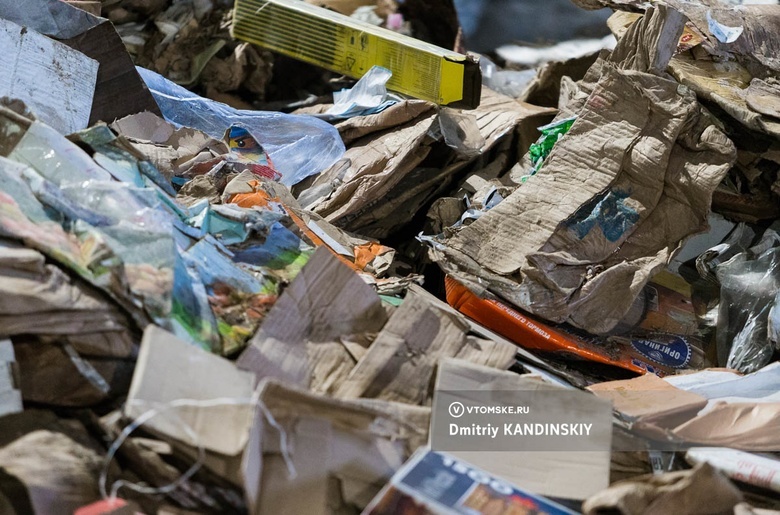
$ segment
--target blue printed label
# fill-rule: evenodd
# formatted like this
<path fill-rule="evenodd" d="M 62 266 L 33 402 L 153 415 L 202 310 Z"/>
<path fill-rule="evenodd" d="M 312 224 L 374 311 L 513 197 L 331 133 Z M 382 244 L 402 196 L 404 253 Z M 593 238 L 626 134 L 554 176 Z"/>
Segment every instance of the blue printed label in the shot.
<path fill-rule="evenodd" d="M 641 215 L 634 209 L 625 203 L 630 193 L 616 190 L 607 192 L 603 197 L 596 197 L 579 208 L 568 224 L 580 240 L 584 239 L 594 228 L 598 226 L 607 240 L 613 243 L 621 239 L 625 233 L 639 221 Z"/>
<path fill-rule="evenodd" d="M 673 337 L 667 342 L 659 342 L 651 340 L 633 340 L 631 343 L 632 347 L 638 352 L 649 359 L 659 364 L 672 368 L 684 368 L 689 364 L 691 357 L 691 348 L 687 340 L 681 337 Z"/>

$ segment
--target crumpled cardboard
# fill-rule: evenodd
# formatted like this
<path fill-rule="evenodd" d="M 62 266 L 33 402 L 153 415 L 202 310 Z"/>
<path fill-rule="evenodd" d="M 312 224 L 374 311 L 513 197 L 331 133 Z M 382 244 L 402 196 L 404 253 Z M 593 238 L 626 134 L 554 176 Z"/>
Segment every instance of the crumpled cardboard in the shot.
<path fill-rule="evenodd" d="M 708 59 L 698 59 L 687 53 L 678 53 L 669 60 L 668 70 L 680 83 L 689 87 L 703 100 L 710 101 L 718 105 L 729 115 L 746 127 L 776 137 L 780 137 L 780 122 L 772 118 L 772 107 L 756 109 L 758 88 L 766 82 L 754 78 L 745 66 L 733 60 L 719 61 Z M 636 14 L 618 11 L 609 19 L 609 24 L 616 36 L 621 36 L 637 18 Z M 755 83 L 752 94 L 749 86 Z M 762 100 L 759 105 L 765 105 Z"/>
<path fill-rule="evenodd" d="M 566 107 L 578 116 L 569 133 L 558 142 L 539 173 L 479 219 L 432 248 L 432 257 L 450 274 L 468 284 L 485 283 L 493 293 L 538 316 L 556 322 L 567 322 L 593 333 L 606 333 L 618 324 L 650 277 L 666 265 L 686 238 L 705 229 L 712 193 L 735 159 L 734 146 L 699 106 L 693 93 L 676 82 L 652 73 L 664 70 L 683 28 L 682 17 L 660 6 L 628 31 L 613 53 L 621 62 L 599 60 L 583 81 L 581 90 Z"/>
<path fill-rule="evenodd" d="M 743 494 L 728 479 L 708 464 L 701 464 L 690 470 L 686 470 L 657 475 L 642 476 L 616 483 L 585 501 L 582 512 L 586 515 L 594 515 L 606 512 L 624 515 L 657 515 L 673 513 L 683 515 L 700 515 L 728 513 L 743 500 Z"/>
<path fill-rule="evenodd" d="M 144 111 L 140 113 L 121 118 L 113 122 L 110 127 L 119 134 L 126 138 L 154 164 L 169 179 L 176 175 L 186 176 L 193 173 L 202 165 L 213 161 L 216 157 L 228 155 L 229 149 L 225 142 L 213 138 L 197 130 L 183 127 L 178 128 L 151 112 Z"/>
<path fill-rule="evenodd" d="M 345 266 L 324 249 L 319 249 L 310 259 L 292 283 L 285 289 L 240 357 L 237 363 L 240 368 L 253 372 L 259 379 L 276 378 L 323 394 L 337 387 L 353 367 L 356 360 L 343 338 L 379 332 L 387 321 L 387 314 L 378 295 L 361 277 Z"/>
<path fill-rule="evenodd" d="M 780 43 L 774 35 L 780 27 L 780 12 L 775 5 L 744 5 L 737 9 L 718 3 L 707 5 L 702 2 L 690 2 L 683 0 L 672 0 L 667 3 L 685 15 L 708 38 L 703 44 L 709 54 L 720 59 L 735 58 L 749 70 L 754 76 L 763 77 L 776 75 L 780 70 Z M 734 42 L 721 41 L 714 32 L 709 22 L 710 18 L 717 24 L 743 29 Z"/>
<path fill-rule="evenodd" d="M 0 510 L 8 514 L 41 513 L 56 515 L 71 515 L 76 509 L 99 499 L 98 479 L 103 463 L 102 457 L 94 450 L 68 435 L 55 431 L 39 429 L 22 436 L 0 449 Z"/>
<path fill-rule="evenodd" d="M 459 317 L 437 307 L 422 296 L 411 293 L 407 296 L 399 308 L 395 310 L 372 344 L 333 394 L 340 398 L 372 398 L 417 404 L 427 404 L 431 398 L 429 390 L 437 362 L 442 358 L 456 357 L 478 364 L 505 370 L 514 362 L 515 347 L 503 341 L 486 340 L 468 334 L 469 326 Z"/>
<path fill-rule="evenodd" d="M 435 120 L 436 113 L 428 110 L 413 120 L 386 130 L 366 136 L 354 142 L 343 156 L 351 162 L 347 169 L 342 169 L 338 163 L 330 170 L 323 172 L 327 177 L 336 173 L 343 184 L 328 197 L 318 204 L 309 208 L 335 225 L 349 228 L 349 222 L 356 220 L 363 221 L 363 215 L 378 205 L 391 189 L 430 153 L 430 142 L 424 141 Z"/>
<path fill-rule="evenodd" d="M 126 316 L 115 306 L 106 299 L 93 287 L 78 279 L 72 278 L 55 265 L 46 262 L 44 254 L 9 240 L 0 239 L 0 297 L 0 334 L 8 335 L 25 334 L 78 334 L 121 331 L 130 325 Z"/>
<path fill-rule="evenodd" d="M 554 110 L 522 103 L 483 87 L 480 105 L 477 109 L 462 112 L 449 109 L 433 110 L 431 104 L 419 101 L 408 101 L 397 104 L 378 114 L 348 120 L 339 124 L 339 129 L 349 146 L 343 162 L 337 163 L 314 181 L 310 189 L 318 192 L 318 199 L 306 203 L 307 207 L 338 227 L 372 237 L 385 237 L 410 220 L 419 209 L 439 192 L 458 174 L 475 162 L 477 169 L 487 167 L 491 150 L 508 139 L 524 150 L 536 139 L 535 129 L 554 114 Z M 383 130 L 366 131 L 369 125 Z M 435 161 L 428 162 L 429 156 L 435 156 Z"/>
<path fill-rule="evenodd" d="M 756 78 L 751 81 L 746 93 L 746 102 L 750 108 L 764 115 L 776 118 L 780 118 L 780 102 L 777 97 L 780 97 L 780 84 L 778 84 L 777 79 L 772 79 L 764 80 Z"/>
<path fill-rule="evenodd" d="M 91 406 L 126 393 L 132 377 L 136 350 L 136 344 L 129 334 L 107 332 L 82 335 L 26 336 L 13 337 L 13 341 L 20 372 L 20 388 L 25 401 L 65 407 L 80 407 Z"/>
<path fill-rule="evenodd" d="M 244 462 L 244 480 L 250 514 L 306 515 L 331 515 L 356 512 L 365 507 L 409 456 L 427 440 L 430 409 L 373 400 L 340 400 L 318 395 L 270 380 L 259 385 L 259 408 Z"/>
<path fill-rule="evenodd" d="M 433 306 L 458 318 L 468 326 L 470 333 L 483 339 L 490 340 L 501 344 L 505 347 L 515 345 L 511 341 L 460 313 L 445 302 L 439 299 L 426 290 L 421 285 L 413 284 L 408 287 L 408 292 L 416 296 L 423 298 Z M 515 347 L 515 357 L 532 366 L 547 370 L 551 370 L 548 364 L 543 360 L 521 348 Z"/>

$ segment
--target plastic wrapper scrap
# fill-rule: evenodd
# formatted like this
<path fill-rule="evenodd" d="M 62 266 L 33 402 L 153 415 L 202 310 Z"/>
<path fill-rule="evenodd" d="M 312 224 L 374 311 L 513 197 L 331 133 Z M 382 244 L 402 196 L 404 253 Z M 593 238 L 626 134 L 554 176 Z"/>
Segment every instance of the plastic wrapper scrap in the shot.
<path fill-rule="evenodd" d="M 153 72 L 140 68 L 139 72 L 159 105 L 165 118 L 176 125 L 198 129 L 215 138 L 221 138 L 230 126 L 244 127 L 268 152 L 281 176 L 280 183 L 291 186 L 310 176 L 315 175 L 331 166 L 344 154 L 345 148 L 337 130 L 328 123 L 311 117 L 273 112 L 238 110 L 221 103 L 198 96 Z"/>
<path fill-rule="evenodd" d="M 296 227 L 282 208 L 248 209 L 235 205 L 210 207 L 206 200 L 187 208 L 175 202 L 159 171 L 105 126 L 98 126 L 73 136 L 83 149 L 40 122 L 32 122 L 4 108 L 0 121 L 4 131 L 16 135 L 7 147 L 7 158 L 2 158 L 3 176 L 1 195 L 5 215 L 0 220 L 0 230 L 5 237 L 21 240 L 106 293 L 128 312 L 139 328 L 153 321 L 168 328 L 186 340 L 225 354 L 242 348 L 277 295 L 279 286 L 296 274 L 314 247 L 284 226 Z M 246 248 L 265 248 L 267 253 L 247 252 Z"/>
<path fill-rule="evenodd" d="M 721 287 L 717 327 L 717 344 L 720 363 L 744 373 L 754 372 L 770 363 L 778 344 L 780 300 L 780 238 L 774 231 L 767 231 L 762 241 L 757 246 L 735 256 L 716 268 L 716 274 Z M 773 246 L 762 251 L 762 243 Z"/>

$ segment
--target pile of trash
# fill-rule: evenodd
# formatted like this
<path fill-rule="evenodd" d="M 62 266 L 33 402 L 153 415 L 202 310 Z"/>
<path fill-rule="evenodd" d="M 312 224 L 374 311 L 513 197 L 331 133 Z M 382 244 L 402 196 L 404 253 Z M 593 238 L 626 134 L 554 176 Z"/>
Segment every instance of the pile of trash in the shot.
<path fill-rule="evenodd" d="M 780 513 L 780 456 L 780 5 L 732 5 L 716 0 L 573 0 L 583 9 L 611 8 L 608 37 L 545 48 L 506 46 L 487 56 L 470 53 L 453 2 L 409 0 L 0 0 L 0 319 L 0 512 L 5 513 L 148 513 L 355 514 Z M 593 438 L 503 448 L 508 439 L 554 421 L 576 422 L 568 435 Z M 501 425 L 488 416 L 507 414 L 525 417 Z"/>

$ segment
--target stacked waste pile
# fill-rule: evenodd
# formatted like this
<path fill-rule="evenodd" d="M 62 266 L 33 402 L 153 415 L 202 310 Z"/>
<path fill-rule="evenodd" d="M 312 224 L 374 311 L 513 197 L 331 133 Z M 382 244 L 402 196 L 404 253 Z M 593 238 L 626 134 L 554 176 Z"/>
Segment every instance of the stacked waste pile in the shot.
<path fill-rule="evenodd" d="M 574 0 L 583 9 L 611 8 L 608 38 L 551 49 L 505 47 L 489 57 L 469 53 L 452 1 L 380 0 L 0 0 L 0 273 L 0 513 L 145 513 L 358 514 L 777 513 L 780 508 L 780 104 L 780 6 L 691 1 Z M 525 440 L 525 447 L 490 447 L 542 425 L 542 420 L 575 422 L 582 440 Z M 494 424 L 467 416 L 481 401 L 484 416 L 519 412 L 528 424 Z"/>

